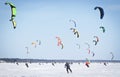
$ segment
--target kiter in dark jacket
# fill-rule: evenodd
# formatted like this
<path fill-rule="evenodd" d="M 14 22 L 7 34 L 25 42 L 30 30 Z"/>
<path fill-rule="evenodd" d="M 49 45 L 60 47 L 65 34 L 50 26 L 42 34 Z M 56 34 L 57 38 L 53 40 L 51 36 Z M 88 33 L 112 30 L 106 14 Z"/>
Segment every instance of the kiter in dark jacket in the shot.
<path fill-rule="evenodd" d="M 70 65 L 67 61 L 65 64 L 65 67 L 68 74 L 70 70 L 71 74 L 72 72 L 72 71 L 70 67 Z"/>

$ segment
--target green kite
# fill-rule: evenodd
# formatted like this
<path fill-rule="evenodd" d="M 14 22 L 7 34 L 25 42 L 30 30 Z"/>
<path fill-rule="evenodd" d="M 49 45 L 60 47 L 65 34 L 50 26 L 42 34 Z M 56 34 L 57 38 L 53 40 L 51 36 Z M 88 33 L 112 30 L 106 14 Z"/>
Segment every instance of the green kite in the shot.
<path fill-rule="evenodd" d="M 6 1 L 5 5 L 10 5 L 11 9 L 11 17 L 10 21 L 13 21 L 14 17 L 16 17 L 16 8 L 13 3 L 7 2 Z"/>

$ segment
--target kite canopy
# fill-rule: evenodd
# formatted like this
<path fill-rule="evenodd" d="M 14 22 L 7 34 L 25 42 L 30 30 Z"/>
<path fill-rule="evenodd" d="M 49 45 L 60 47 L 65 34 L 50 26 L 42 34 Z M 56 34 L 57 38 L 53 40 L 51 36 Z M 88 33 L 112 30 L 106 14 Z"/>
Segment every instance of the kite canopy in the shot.
<path fill-rule="evenodd" d="M 10 21 L 11 21 L 15 18 L 13 17 L 16 17 L 16 8 L 14 4 L 10 2 L 6 2 L 5 5 L 9 5 L 11 8 L 11 17 Z"/>
<path fill-rule="evenodd" d="M 104 11 L 102 7 L 100 7 L 96 6 L 94 9 L 94 10 L 99 9 L 100 13 L 100 19 L 103 19 L 104 15 Z"/>
<path fill-rule="evenodd" d="M 12 21 L 13 27 L 15 30 L 16 26 L 16 21 L 14 19 L 16 16 L 16 8 L 14 4 L 10 2 L 6 2 L 5 5 L 9 5 L 11 8 L 11 17 L 10 21 Z"/>
<path fill-rule="evenodd" d="M 32 42 L 31 44 L 36 48 L 37 45 L 36 42 Z"/>
<path fill-rule="evenodd" d="M 92 53 L 92 57 L 96 56 L 95 55 L 95 53 L 94 52 L 90 52 Z"/>
<path fill-rule="evenodd" d="M 95 40 L 92 41 L 96 44 L 95 45 L 97 45 L 97 44 L 99 41 L 99 40 L 98 36 L 94 36 Z"/>
<path fill-rule="evenodd" d="M 27 47 L 25 47 L 27 51 L 27 54 L 29 54 L 29 48 Z"/>
<path fill-rule="evenodd" d="M 74 28 L 70 28 L 70 30 L 72 30 L 75 36 L 76 35 L 78 39 L 79 37 L 79 32 Z"/>
<path fill-rule="evenodd" d="M 114 58 L 114 54 L 111 52 L 110 51 L 111 56 L 111 60 L 115 59 Z"/>
<path fill-rule="evenodd" d="M 59 39 L 61 38 L 56 36 L 56 38 L 58 41 L 57 45 L 60 46 L 61 45 L 62 46 L 61 49 L 65 48 L 64 47 L 64 46 L 61 39 Z"/>
<path fill-rule="evenodd" d="M 86 49 L 90 49 L 90 45 L 86 42 L 84 43 L 89 47 Z"/>
<path fill-rule="evenodd" d="M 16 25 L 16 21 L 14 20 L 12 20 L 13 27 L 15 30 L 17 23 Z"/>
<path fill-rule="evenodd" d="M 40 40 L 36 40 L 37 44 L 40 45 L 41 45 L 41 41 Z"/>
<path fill-rule="evenodd" d="M 70 18 L 69 22 L 73 22 L 74 23 L 74 27 L 76 27 L 76 21 L 71 19 Z"/>
<path fill-rule="evenodd" d="M 80 50 L 80 44 L 76 44 L 79 48 Z"/>
<path fill-rule="evenodd" d="M 101 26 L 98 28 L 102 29 L 103 33 L 105 33 L 105 28 L 102 26 Z"/>

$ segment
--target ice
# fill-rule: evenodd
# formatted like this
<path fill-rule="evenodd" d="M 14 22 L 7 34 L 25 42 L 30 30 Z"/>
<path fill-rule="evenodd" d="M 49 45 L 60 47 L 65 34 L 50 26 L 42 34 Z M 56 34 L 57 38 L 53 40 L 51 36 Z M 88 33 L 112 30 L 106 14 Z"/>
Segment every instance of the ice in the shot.
<path fill-rule="evenodd" d="M 18 65 L 14 63 L 0 63 L 0 77 L 120 77 L 120 63 L 108 63 L 106 67 L 103 63 L 91 63 L 89 68 L 86 67 L 84 63 L 79 63 L 81 64 L 75 63 L 74 63 L 70 65 L 73 72 L 68 74 L 66 71 L 65 66 L 64 68 L 64 63 L 55 63 L 55 66 L 52 65 L 52 63 L 33 63 L 29 64 L 29 68 L 28 69 L 25 65 L 25 63 L 19 63 L 19 65 Z"/>

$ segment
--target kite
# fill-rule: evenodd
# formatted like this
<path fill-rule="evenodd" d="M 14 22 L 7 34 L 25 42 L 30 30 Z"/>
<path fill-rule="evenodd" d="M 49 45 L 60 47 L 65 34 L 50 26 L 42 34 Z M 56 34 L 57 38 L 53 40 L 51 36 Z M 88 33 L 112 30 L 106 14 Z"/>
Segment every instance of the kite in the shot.
<path fill-rule="evenodd" d="M 29 48 L 28 47 L 24 47 L 27 49 L 27 54 L 29 54 Z"/>
<path fill-rule="evenodd" d="M 65 48 L 64 47 L 64 46 L 60 38 L 61 37 L 56 37 L 57 41 L 58 39 L 58 44 L 56 45 L 60 46 L 61 45 L 62 46 L 61 49 Z"/>
<path fill-rule="evenodd" d="M 70 30 L 73 30 L 75 36 L 76 34 L 78 39 L 79 37 L 79 32 L 74 28 L 70 28 Z"/>
<path fill-rule="evenodd" d="M 76 44 L 79 48 L 80 50 L 80 44 Z"/>
<path fill-rule="evenodd" d="M 62 48 L 60 49 L 63 49 L 64 45 L 62 44 L 61 43 Z"/>
<path fill-rule="evenodd" d="M 88 43 L 84 43 L 89 47 L 85 50 L 88 50 L 88 54 L 90 54 L 90 45 Z"/>
<path fill-rule="evenodd" d="M 90 49 L 86 49 L 88 50 L 88 54 L 90 54 Z"/>
<path fill-rule="evenodd" d="M 36 42 L 32 42 L 32 45 L 36 46 L 35 47 L 35 49 L 37 45 Z"/>
<path fill-rule="evenodd" d="M 95 40 L 92 41 L 96 44 L 94 45 L 97 45 L 98 42 Z"/>
<path fill-rule="evenodd" d="M 96 37 L 96 41 L 99 42 L 99 40 L 98 36 L 94 36 L 95 39 Z"/>
<path fill-rule="evenodd" d="M 96 6 L 94 9 L 94 10 L 99 9 L 100 13 L 100 19 L 103 19 L 104 15 L 104 11 L 102 7 L 100 7 Z"/>
<path fill-rule="evenodd" d="M 84 43 L 89 47 L 86 49 L 90 49 L 90 45 L 88 43 Z"/>
<path fill-rule="evenodd" d="M 37 45 L 41 45 L 41 41 L 40 40 L 37 40 L 35 41 L 39 44 Z"/>
<path fill-rule="evenodd" d="M 105 33 L 105 28 L 102 26 L 101 26 L 98 28 L 102 29 L 103 33 Z"/>
<path fill-rule="evenodd" d="M 97 39 L 92 41 L 95 43 L 96 46 L 97 44 L 99 41 L 99 40 L 98 36 L 95 36 L 93 37 Z"/>
<path fill-rule="evenodd" d="M 16 21 L 12 20 L 13 27 L 15 30 L 16 26 Z"/>
<path fill-rule="evenodd" d="M 75 27 L 76 27 L 76 22 L 75 21 L 70 19 L 69 22 L 73 22 Z"/>
<path fill-rule="evenodd" d="M 11 17 L 10 21 L 11 21 L 15 18 L 13 17 L 16 17 L 16 8 L 14 4 L 9 2 L 6 2 L 5 5 L 9 5 L 11 8 Z"/>
<path fill-rule="evenodd" d="M 114 55 L 111 51 L 110 54 L 112 55 L 111 60 L 115 59 L 114 58 Z"/>
<path fill-rule="evenodd" d="M 93 57 L 95 56 L 95 53 L 93 52 L 91 52 Z"/>

